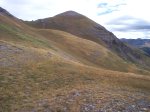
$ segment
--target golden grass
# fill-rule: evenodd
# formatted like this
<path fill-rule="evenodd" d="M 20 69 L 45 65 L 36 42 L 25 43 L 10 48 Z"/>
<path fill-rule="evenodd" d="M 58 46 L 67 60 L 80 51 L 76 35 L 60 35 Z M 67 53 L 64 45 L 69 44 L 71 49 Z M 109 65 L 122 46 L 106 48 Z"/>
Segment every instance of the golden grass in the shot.
<path fill-rule="evenodd" d="M 128 96 L 142 92 L 148 97 L 150 92 L 150 81 L 149 72 L 141 70 L 141 71 L 134 65 L 129 64 L 131 63 L 126 63 L 122 60 L 119 57 L 102 46 L 86 39 L 82 39 L 65 32 L 54 30 L 39 30 L 22 26 L 23 23 L 18 22 L 17 20 L 13 21 L 8 18 L 2 20 L 7 27 L 4 28 L 0 27 L 1 28 L 0 43 L 0 83 L 0 111 L 4 112 L 37 111 L 43 111 L 49 107 L 54 108 L 56 112 L 61 111 L 63 103 L 59 104 L 58 98 L 62 99 L 66 98 L 66 96 L 75 91 L 83 92 L 83 96 L 79 97 L 74 104 L 70 105 L 70 112 L 75 112 L 79 111 L 79 107 L 84 101 L 86 94 L 86 90 L 90 98 L 94 100 L 102 98 L 102 102 L 103 101 L 113 98 L 120 98 Z M 20 40 L 20 35 L 24 37 Z M 49 103 L 42 104 L 43 101 Z M 127 101 L 128 101 L 128 98 L 123 98 Z M 17 24 L 21 25 L 20 29 Z M 145 73 L 149 75 L 141 75 Z M 124 74 L 124 71 L 129 72 Z M 25 28 L 25 33 L 24 31 L 22 28 Z M 19 33 L 19 36 L 15 35 Z M 89 94 L 90 91 L 94 91 Z M 141 74 L 137 73 L 144 72 Z"/>
<path fill-rule="evenodd" d="M 6 67 L 2 69 L 1 68 L 0 74 L 1 73 L 0 77 L 1 81 L 0 80 L 1 85 L 0 94 L 1 102 L 2 106 L 1 106 L 0 110 L 4 111 L 19 111 L 23 110 L 27 111 L 31 109 L 38 109 L 42 111 L 44 107 L 38 107 L 37 102 L 41 100 L 47 99 L 51 102 L 52 99 L 61 95 L 65 95 L 70 92 L 76 90 L 80 91 L 89 90 L 92 88 L 92 91 L 96 91 L 101 88 L 105 90 L 102 91 L 101 97 L 103 96 L 105 100 L 105 91 L 107 92 L 112 89 L 114 89 L 112 93 L 110 92 L 114 98 L 115 93 L 116 95 L 115 88 L 121 91 L 122 89 L 127 91 L 133 93 L 137 91 L 149 92 L 150 88 L 149 86 L 150 82 L 150 78 L 148 77 L 143 76 L 134 74 L 127 74 L 119 72 L 110 71 L 84 65 L 79 63 L 76 63 L 64 60 L 58 57 L 54 57 L 46 60 L 45 61 L 43 60 L 39 62 L 33 62 L 28 65 L 28 64 L 23 66 L 19 68 Z M 97 92 L 97 95 L 92 95 L 92 97 L 100 97 Z M 74 106 L 70 108 L 77 108 L 74 104 Z M 122 93 L 118 93 L 118 94 L 123 95 Z M 55 108 L 55 105 L 54 107 L 51 108 Z"/>

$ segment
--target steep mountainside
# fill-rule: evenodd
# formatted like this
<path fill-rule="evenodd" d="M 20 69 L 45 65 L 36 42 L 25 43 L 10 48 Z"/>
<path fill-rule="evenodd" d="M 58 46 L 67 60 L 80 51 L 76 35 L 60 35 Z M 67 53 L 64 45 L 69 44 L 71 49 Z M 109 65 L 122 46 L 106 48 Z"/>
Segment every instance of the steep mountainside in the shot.
<path fill-rule="evenodd" d="M 131 46 L 138 48 L 142 50 L 148 55 L 150 56 L 150 39 L 121 39 L 122 42 L 126 42 L 125 43 L 130 45 Z"/>
<path fill-rule="evenodd" d="M 137 49 L 135 49 L 126 45 L 122 42 L 112 33 L 107 30 L 102 26 L 98 24 L 86 17 L 73 11 L 68 11 L 50 18 L 40 19 L 35 21 L 27 22 L 26 23 L 37 28 L 44 29 L 55 29 L 64 31 L 70 33 L 79 37 L 82 38 L 90 40 L 102 45 L 110 50 L 119 56 L 123 59 L 127 61 L 132 62 L 138 65 L 143 65 L 144 62 L 144 66 L 142 67 L 150 66 L 150 62 L 147 56 L 145 56 L 142 52 Z"/>
<path fill-rule="evenodd" d="M 121 58 L 114 52 L 107 48 L 103 42 L 101 44 L 91 40 L 79 37 L 70 33 L 54 29 L 39 29 L 28 26 L 22 21 L 13 16 L 4 9 L 0 8 L 0 79 L 0 112 L 94 112 L 103 111 L 101 112 L 110 111 L 123 111 L 128 112 L 149 111 L 150 99 L 150 72 L 138 67 L 130 62 L 127 62 Z M 77 13 L 71 13 L 68 14 L 76 17 Z"/>

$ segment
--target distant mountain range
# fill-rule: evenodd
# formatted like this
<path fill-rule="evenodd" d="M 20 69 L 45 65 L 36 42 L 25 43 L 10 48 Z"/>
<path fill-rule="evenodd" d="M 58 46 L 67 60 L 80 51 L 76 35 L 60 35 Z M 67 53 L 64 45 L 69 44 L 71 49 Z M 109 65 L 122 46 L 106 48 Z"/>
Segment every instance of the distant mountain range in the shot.
<path fill-rule="evenodd" d="M 145 46 L 149 48 L 149 43 L 147 40 L 143 40 L 134 42 L 124 39 L 120 40 L 111 32 L 99 24 L 86 17 L 85 16 L 73 11 L 68 11 L 49 18 L 41 19 L 34 21 L 27 21 L 21 20 L 14 16 L 4 9 L 0 7 L 0 105 L 0 112 L 39 112 L 37 111 L 46 112 L 101 112 L 110 111 L 114 112 L 119 111 L 130 112 L 149 111 L 150 98 L 149 100 L 150 92 L 150 56 L 147 51 L 143 52 L 142 50 Z M 134 44 L 134 46 L 130 46 Z"/>
<path fill-rule="evenodd" d="M 138 48 L 142 50 L 147 54 L 150 56 L 150 39 L 142 39 L 138 38 L 140 39 L 121 39 L 122 42 L 126 42 L 125 43 L 130 45 L 131 46 Z"/>

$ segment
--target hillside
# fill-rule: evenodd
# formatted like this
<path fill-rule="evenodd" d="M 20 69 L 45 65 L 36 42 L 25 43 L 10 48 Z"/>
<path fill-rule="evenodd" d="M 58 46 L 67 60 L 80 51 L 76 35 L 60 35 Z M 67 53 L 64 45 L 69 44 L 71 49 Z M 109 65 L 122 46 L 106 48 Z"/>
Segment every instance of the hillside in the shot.
<path fill-rule="evenodd" d="M 116 54 L 125 61 L 132 62 L 137 65 L 141 66 L 145 68 L 149 68 L 150 64 L 150 62 L 149 57 L 148 57 L 141 52 L 140 50 L 136 49 L 133 48 L 126 45 L 122 42 L 111 32 L 110 32 L 102 26 L 93 21 L 86 17 L 73 11 L 69 11 L 62 13 L 50 18 L 40 19 L 35 21 L 25 22 L 26 23 L 36 28 L 43 29 L 54 29 L 64 31 L 72 34 L 77 36 L 81 38 L 87 39 L 95 42 L 105 47 L 111 51 L 112 52 Z"/>
<path fill-rule="evenodd" d="M 30 27 L 26 25 L 20 20 L 16 19 L 8 18 L 6 16 L 2 16 L 1 19 L 2 22 L 1 27 L 1 32 L 2 36 L 0 38 L 1 38 L 6 41 L 12 41 L 16 43 L 23 44 L 27 46 L 47 48 L 48 47 L 55 49 L 55 52 L 58 51 L 57 53 L 60 53 L 66 57 L 73 59 L 87 65 L 98 67 L 100 67 L 111 70 L 126 72 L 132 72 L 139 73 L 137 72 L 144 73 L 148 73 L 139 69 L 133 64 L 131 62 L 127 62 L 122 59 L 117 55 L 105 47 L 92 41 L 78 37 L 69 33 L 64 32 L 62 31 L 47 29 L 46 30 L 42 29 L 35 29 Z"/>
<path fill-rule="evenodd" d="M 5 112 L 36 112 L 40 111 L 55 112 L 78 112 L 109 111 L 131 111 L 135 112 L 140 111 L 149 111 L 150 99 L 150 76 L 150 72 L 138 67 L 131 62 L 128 62 L 119 57 L 117 54 L 106 47 L 103 42 L 101 44 L 89 39 L 83 38 L 61 30 L 55 29 L 41 29 L 30 27 L 22 21 L 13 16 L 4 9 L 0 8 L 0 79 L 0 111 Z M 76 14 L 71 13 L 71 16 L 76 16 Z"/>

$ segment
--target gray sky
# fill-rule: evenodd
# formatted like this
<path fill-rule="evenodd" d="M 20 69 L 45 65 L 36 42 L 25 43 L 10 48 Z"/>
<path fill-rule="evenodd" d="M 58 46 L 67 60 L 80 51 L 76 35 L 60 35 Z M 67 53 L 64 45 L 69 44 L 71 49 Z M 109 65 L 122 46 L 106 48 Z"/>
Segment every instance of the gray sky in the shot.
<path fill-rule="evenodd" d="M 10 12 L 10 13 L 19 18 L 25 20 L 33 20 L 47 17 L 51 17 L 60 13 L 70 10 L 72 10 L 82 14 L 88 17 L 107 28 L 107 29 L 111 31 L 119 38 L 150 38 L 150 16 L 147 11 L 150 11 L 150 1 L 148 0 L 0 0 L 0 6 L 4 8 Z"/>

